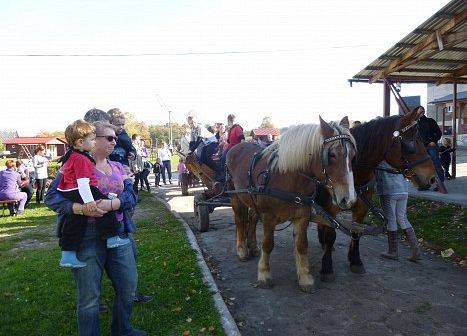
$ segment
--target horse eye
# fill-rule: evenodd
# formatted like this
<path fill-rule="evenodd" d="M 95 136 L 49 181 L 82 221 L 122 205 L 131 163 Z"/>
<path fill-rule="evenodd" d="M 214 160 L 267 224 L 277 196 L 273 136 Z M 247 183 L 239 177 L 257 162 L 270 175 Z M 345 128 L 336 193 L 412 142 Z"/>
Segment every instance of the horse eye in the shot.
<path fill-rule="evenodd" d="M 336 156 L 334 153 L 330 152 L 329 154 L 329 158 L 335 158 Z"/>

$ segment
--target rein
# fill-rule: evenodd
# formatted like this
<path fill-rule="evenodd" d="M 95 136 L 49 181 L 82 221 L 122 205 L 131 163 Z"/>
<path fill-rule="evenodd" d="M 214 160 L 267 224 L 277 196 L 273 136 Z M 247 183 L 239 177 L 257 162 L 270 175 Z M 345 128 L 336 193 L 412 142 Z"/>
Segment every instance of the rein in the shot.
<path fill-rule="evenodd" d="M 311 181 L 315 184 L 314 192 L 310 195 L 306 195 L 269 188 L 269 183 L 271 178 L 272 164 L 277 155 L 276 151 L 269 157 L 266 170 L 261 172 L 257 176 L 257 180 L 263 176 L 262 184 L 256 186 L 253 180 L 254 170 L 257 164 L 263 157 L 264 151 L 254 154 L 250 161 L 250 166 L 248 172 L 248 185 L 247 189 L 230 191 L 229 193 L 242 193 L 247 192 L 251 196 L 255 210 L 259 212 L 256 207 L 254 196 L 268 196 L 299 205 L 310 206 L 311 212 L 320 216 L 326 220 L 331 228 L 340 230 L 353 239 L 359 239 L 362 234 L 372 234 L 373 230 L 368 231 L 356 232 L 345 227 L 316 202 L 317 196 L 319 192 L 318 186 L 333 188 L 330 184 L 331 180 L 328 176 L 325 169 L 325 165 L 322 156 L 323 170 L 325 177 L 324 182 L 316 177 L 300 173 L 299 174 Z M 351 137 L 346 134 L 340 134 L 323 140 L 323 147 L 321 151 L 322 155 L 325 153 L 324 145 L 336 141 L 341 141 L 345 150 L 345 155 L 348 155 L 344 141 L 351 141 Z M 286 229 L 289 225 L 279 230 Z"/>

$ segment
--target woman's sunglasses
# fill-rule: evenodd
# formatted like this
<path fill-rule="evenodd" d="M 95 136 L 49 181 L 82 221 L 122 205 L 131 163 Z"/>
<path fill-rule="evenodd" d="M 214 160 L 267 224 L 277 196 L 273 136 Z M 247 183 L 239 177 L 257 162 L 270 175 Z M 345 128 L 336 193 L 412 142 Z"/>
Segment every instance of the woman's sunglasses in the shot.
<path fill-rule="evenodd" d="M 117 142 L 117 137 L 113 136 L 95 136 L 97 137 L 106 138 L 108 142 L 112 142 L 113 141 Z"/>

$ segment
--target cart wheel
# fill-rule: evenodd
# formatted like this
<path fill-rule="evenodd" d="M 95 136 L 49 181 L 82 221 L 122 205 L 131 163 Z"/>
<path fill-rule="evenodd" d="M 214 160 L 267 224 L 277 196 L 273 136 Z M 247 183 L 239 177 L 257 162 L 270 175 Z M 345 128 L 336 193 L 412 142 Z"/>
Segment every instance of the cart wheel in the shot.
<path fill-rule="evenodd" d="M 195 217 L 198 217 L 199 213 L 198 215 L 198 202 L 203 199 L 202 195 L 198 195 L 200 194 L 194 196 L 193 210 Z"/>
<path fill-rule="evenodd" d="M 209 227 L 209 207 L 210 206 L 206 205 L 199 204 L 197 208 L 198 218 L 198 227 L 197 227 L 200 232 L 204 232 L 208 231 Z"/>
<path fill-rule="evenodd" d="M 188 191 L 188 176 L 186 174 L 182 174 L 181 177 L 181 182 L 180 180 L 182 193 L 183 196 L 187 196 L 189 194 Z"/>

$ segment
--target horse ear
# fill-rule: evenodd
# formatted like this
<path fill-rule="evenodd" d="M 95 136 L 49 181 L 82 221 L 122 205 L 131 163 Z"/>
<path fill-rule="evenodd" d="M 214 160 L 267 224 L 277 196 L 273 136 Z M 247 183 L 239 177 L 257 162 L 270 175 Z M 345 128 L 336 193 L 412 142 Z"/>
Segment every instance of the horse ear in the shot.
<path fill-rule="evenodd" d="M 349 129 L 350 125 L 349 121 L 348 116 L 344 116 L 346 117 L 342 118 L 339 124 L 341 126 L 347 129 Z"/>
<path fill-rule="evenodd" d="M 324 139 L 332 136 L 334 135 L 334 131 L 332 127 L 319 116 L 320 123 L 321 129 L 321 133 Z"/>

